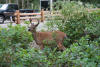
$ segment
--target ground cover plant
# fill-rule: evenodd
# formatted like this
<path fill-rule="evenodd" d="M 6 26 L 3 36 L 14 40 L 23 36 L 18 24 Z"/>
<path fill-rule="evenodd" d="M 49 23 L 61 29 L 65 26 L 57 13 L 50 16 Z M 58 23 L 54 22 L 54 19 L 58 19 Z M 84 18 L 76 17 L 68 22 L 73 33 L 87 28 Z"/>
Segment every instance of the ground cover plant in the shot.
<path fill-rule="evenodd" d="M 52 20 L 47 23 L 48 27 L 48 30 L 53 30 L 58 29 L 66 33 L 68 37 L 69 38 L 65 39 L 64 44 L 66 46 L 66 50 L 64 51 L 60 51 L 56 49 L 58 48 L 54 48 L 52 49 L 48 47 L 48 46 L 44 48 L 44 50 L 35 49 L 35 48 L 29 46 L 29 43 L 33 41 L 35 39 L 31 37 L 33 36 L 32 35 L 27 29 L 27 27 L 19 25 L 14 26 L 10 25 L 9 24 L 8 28 L 0 28 L 0 67 L 100 67 L 100 35 L 99 28 L 100 24 L 99 19 L 99 12 L 98 10 L 90 13 L 86 9 L 83 5 L 77 2 L 71 1 L 72 2 L 68 1 L 69 2 L 59 2 L 62 3 L 57 5 L 60 5 L 60 9 L 59 9 L 61 16 L 57 16 L 52 19 L 54 20 Z M 57 6 L 56 11 L 58 8 Z M 27 24 L 29 23 L 27 22 L 26 22 Z"/>

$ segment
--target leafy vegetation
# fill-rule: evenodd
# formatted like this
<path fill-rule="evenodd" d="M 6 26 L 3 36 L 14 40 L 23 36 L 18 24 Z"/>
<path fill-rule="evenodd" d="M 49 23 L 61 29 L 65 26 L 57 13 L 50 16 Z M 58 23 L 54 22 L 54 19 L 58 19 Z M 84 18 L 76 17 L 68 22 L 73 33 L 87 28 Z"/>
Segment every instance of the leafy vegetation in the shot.
<path fill-rule="evenodd" d="M 97 31 L 100 24 L 100 23 L 97 22 L 99 18 L 98 15 L 95 15 L 99 12 L 95 13 L 96 12 L 89 13 L 85 7 L 83 5 L 76 2 L 72 2 L 74 1 L 70 2 L 64 2 L 63 4 L 63 1 L 61 5 L 60 3 L 60 7 L 62 7 L 62 9 L 60 9 L 60 12 L 61 16 L 58 16 L 54 18 L 55 19 L 47 23 L 48 27 L 49 30 L 53 30 L 58 29 L 66 33 L 67 34 L 69 43 L 67 44 L 70 44 L 77 41 L 79 39 L 83 36 L 87 35 L 91 35 L 92 38 L 93 34 L 95 36 L 97 36 L 97 33 L 99 36 L 99 31 Z"/>
<path fill-rule="evenodd" d="M 9 26 L 8 30 L 7 28 L 0 28 L 0 65 L 5 65 L 5 63 L 9 63 L 8 64 L 13 62 L 14 57 L 15 58 L 14 54 L 16 51 L 17 50 L 20 48 L 27 49 L 28 48 L 28 44 L 33 40 L 30 32 L 27 31 L 25 27 L 22 27 L 19 25 L 12 27 L 14 26 L 10 25 Z"/>
<path fill-rule="evenodd" d="M 69 2 L 60 2 L 60 6 L 56 8 L 56 10 L 60 7 L 62 7 L 59 9 L 61 16 L 57 16 L 52 19 L 54 20 L 52 20 L 47 23 L 48 27 L 48 30 L 53 30 L 58 29 L 66 33 L 68 37 L 68 38 L 64 40 L 64 45 L 66 46 L 66 50 L 64 51 L 60 51 L 56 49 L 58 48 L 53 48 L 53 49 L 48 46 L 45 47 L 44 50 L 35 49 L 35 48 L 29 46 L 30 42 L 32 42 L 33 41 L 32 34 L 28 31 L 26 27 L 19 25 L 14 26 L 10 25 L 9 24 L 8 28 L 0 28 L 0 67 L 100 67 L 100 35 L 99 28 L 100 24 L 99 15 L 99 10 L 91 12 L 88 12 L 86 8 L 81 4 L 80 4 L 77 2 L 71 2 L 67 1 Z M 24 22 L 27 24 L 30 22 Z M 46 42 L 45 40 L 44 42 Z"/>
<path fill-rule="evenodd" d="M 67 62 L 69 63 L 67 63 L 69 67 L 81 67 L 79 66 L 86 67 L 99 67 L 100 65 L 100 61 L 97 59 L 100 59 L 100 51 L 99 53 L 100 49 L 100 46 L 98 42 L 96 41 L 90 41 L 90 39 L 88 35 L 86 37 L 82 37 L 78 42 L 74 43 L 72 43 L 74 44 L 70 46 L 70 48 L 63 52 L 62 57 L 66 59 L 63 59 Z"/>

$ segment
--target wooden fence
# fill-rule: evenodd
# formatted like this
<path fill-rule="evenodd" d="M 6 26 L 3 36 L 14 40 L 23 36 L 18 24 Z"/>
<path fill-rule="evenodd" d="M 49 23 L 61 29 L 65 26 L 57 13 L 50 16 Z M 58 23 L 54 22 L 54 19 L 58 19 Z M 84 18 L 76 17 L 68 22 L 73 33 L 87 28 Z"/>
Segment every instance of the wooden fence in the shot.
<path fill-rule="evenodd" d="M 15 20 L 16 24 L 20 24 L 20 20 L 31 19 L 29 18 L 36 19 L 40 19 L 42 23 L 44 20 L 44 11 L 42 9 L 40 13 L 21 13 L 19 12 L 21 11 L 17 10 L 14 15 L 15 15 Z"/>

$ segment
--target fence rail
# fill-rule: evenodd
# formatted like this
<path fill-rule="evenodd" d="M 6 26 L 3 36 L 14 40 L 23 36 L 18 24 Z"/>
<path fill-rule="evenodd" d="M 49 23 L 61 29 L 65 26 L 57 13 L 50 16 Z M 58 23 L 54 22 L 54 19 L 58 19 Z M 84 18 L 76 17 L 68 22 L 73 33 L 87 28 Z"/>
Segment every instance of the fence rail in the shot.
<path fill-rule="evenodd" d="M 19 12 L 21 11 L 17 10 L 14 15 L 15 15 L 15 20 L 16 24 L 20 24 L 20 20 L 31 19 L 29 18 L 35 19 L 36 19 L 36 18 L 41 20 L 43 23 L 44 19 L 44 11 L 42 9 L 40 13 L 21 13 Z"/>

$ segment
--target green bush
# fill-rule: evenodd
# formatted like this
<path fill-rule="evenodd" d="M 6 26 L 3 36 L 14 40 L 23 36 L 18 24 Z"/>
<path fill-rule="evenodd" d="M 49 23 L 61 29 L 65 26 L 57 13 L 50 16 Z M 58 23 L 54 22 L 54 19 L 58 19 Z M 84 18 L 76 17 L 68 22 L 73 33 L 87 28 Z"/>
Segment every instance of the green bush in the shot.
<path fill-rule="evenodd" d="M 62 59 L 66 61 L 69 67 L 99 67 L 100 65 L 100 46 L 98 42 L 96 41 L 90 41 L 90 37 L 88 36 L 84 37 L 83 37 L 78 41 L 79 42 L 73 43 L 73 45 L 69 46 L 71 47 L 65 50 L 67 51 L 64 51 L 61 57 L 62 57 Z"/>
<path fill-rule="evenodd" d="M 37 67 L 51 67 L 55 65 L 56 65 L 56 66 L 60 64 L 56 63 L 59 61 L 56 61 L 60 58 L 58 58 L 61 53 L 57 52 L 54 51 L 57 49 L 53 50 L 52 50 L 48 48 L 46 48 L 42 51 L 43 50 L 39 51 L 41 50 L 37 50 L 33 48 L 30 49 L 30 48 L 26 50 L 25 49 L 21 49 L 19 50 L 15 53 L 16 55 L 15 56 L 17 57 L 15 61 L 16 63 L 16 65 L 22 64 L 21 65 L 29 67 L 34 67 L 32 66 Z"/>
<path fill-rule="evenodd" d="M 0 66 L 3 67 L 34 67 L 32 66 L 37 67 L 50 67 L 57 66 L 55 67 L 62 66 L 62 63 L 60 63 L 60 59 L 59 55 L 60 56 L 62 52 L 58 51 L 56 51 L 56 48 L 52 50 L 53 49 L 51 49 L 47 47 L 43 49 L 45 50 L 38 50 L 34 48 L 29 47 L 28 43 L 29 45 L 30 41 L 31 43 L 33 39 L 31 33 L 27 31 L 27 28 L 23 26 L 18 25 L 14 26 L 10 25 L 9 26 L 8 28 L 0 28 Z"/>
<path fill-rule="evenodd" d="M 33 41 L 32 34 L 29 32 L 28 32 L 26 27 L 19 25 L 14 26 L 10 25 L 9 24 L 8 28 L 0 28 L 0 67 L 100 67 L 100 44 L 99 46 L 100 41 L 100 37 L 99 26 L 100 26 L 99 19 L 98 14 L 99 16 L 99 12 L 90 12 L 92 13 L 87 12 L 86 8 L 82 5 L 77 3 L 78 2 L 71 2 L 67 1 L 69 2 L 61 2 L 59 7 L 60 7 L 59 11 L 60 11 L 61 16 L 58 16 L 54 17 L 54 19 L 47 23 L 49 31 L 50 30 L 56 30 L 58 29 L 66 33 L 68 37 L 68 38 L 64 40 L 64 45 L 66 46 L 70 45 L 68 49 L 67 47 L 66 50 L 62 52 L 57 50 L 56 49 L 58 48 L 53 48 L 53 49 L 48 46 L 49 47 L 44 48 L 44 50 L 34 49 L 36 48 L 29 47 L 29 43 Z M 29 24 L 29 22 L 24 22 L 27 24 Z M 53 44 L 55 43 L 49 42 Z M 44 42 L 46 42 L 45 40 Z"/>
<path fill-rule="evenodd" d="M 86 8 L 82 5 L 76 2 L 72 1 L 70 2 L 68 1 L 63 3 L 59 5 L 63 7 L 59 10 L 59 11 L 61 15 L 62 16 L 56 16 L 53 21 L 52 19 L 51 21 L 47 23 L 48 27 L 48 29 L 54 29 L 52 30 L 58 29 L 66 33 L 69 38 L 67 41 L 68 41 L 68 44 L 75 42 L 83 36 L 87 34 L 94 34 L 97 30 L 94 28 L 99 24 L 100 24 L 99 22 L 98 24 L 97 21 L 98 16 L 97 15 L 93 13 L 89 13 Z"/>
<path fill-rule="evenodd" d="M 27 31 L 26 27 L 18 25 L 15 26 L 9 25 L 8 28 L 0 28 L 0 65 L 5 65 L 7 62 L 9 64 L 13 62 L 14 57 L 14 53 L 15 53 L 17 49 L 22 48 L 26 49 L 27 47 L 28 49 L 28 45 L 33 39 L 31 33 Z"/>
<path fill-rule="evenodd" d="M 56 48 L 53 50 L 52 50 L 49 48 L 47 47 L 43 49 L 45 50 L 38 50 L 33 48 L 23 49 L 22 48 L 16 51 L 15 55 L 13 55 L 17 58 L 14 60 L 14 64 L 17 66 L 22 66 L 31 67 L 35 66 L 33 67 L 99 67 L 100 65 L 100 51 L 99 53 L 100 49 L 100 46 L 98 42 L 96 41 L 91 41 L 89 36 L 88 35 L 84 37 L 83 37 L 78 41 L 75 43 L 74 43 L 68 48 L 63 52 L 59 51 L 56 50 Z"/>

